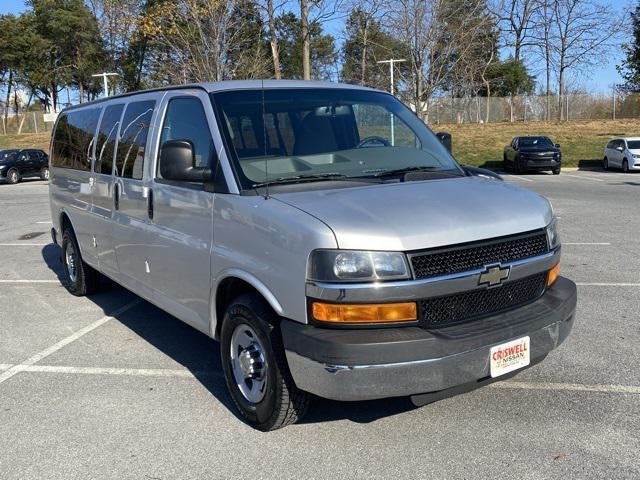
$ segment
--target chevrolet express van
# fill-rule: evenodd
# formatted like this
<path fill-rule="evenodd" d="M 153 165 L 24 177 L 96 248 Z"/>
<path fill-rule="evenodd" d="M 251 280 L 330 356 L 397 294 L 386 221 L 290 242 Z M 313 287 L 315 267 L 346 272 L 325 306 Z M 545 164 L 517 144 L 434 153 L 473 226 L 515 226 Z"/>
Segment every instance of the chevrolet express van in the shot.
<path fill-rule="evenodd" d="M 576 284 L 559 276 L 561 246 L 552 207 L 544 197 L 501 181 L 468 175 L 425 124 L 397 99 L 384 92 L 346 85 L 290 81 L 241 81 L 174 87 L 119 96 L 69 108 L 59 115 L 51 143 L 50 194 L 54 241 L 61 246 L 66 288 L 76 296 L 95 291 L 99 272 L 204 333 L 220 341 L 222 365 L 231 397 L 247 422 L 260 430 L 273 430 L 301 419 L 312 395 L 345 401 L 411 396 L 419 405 L 509 376 L 541 360 L 565 340 L 573 325 L 576 305 Z"/>

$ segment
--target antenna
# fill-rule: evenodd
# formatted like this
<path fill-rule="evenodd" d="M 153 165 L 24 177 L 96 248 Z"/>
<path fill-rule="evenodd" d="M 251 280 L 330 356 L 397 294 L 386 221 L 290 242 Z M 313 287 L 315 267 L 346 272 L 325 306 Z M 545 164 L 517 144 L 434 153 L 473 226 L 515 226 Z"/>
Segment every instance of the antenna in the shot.
<path fill-rule="evenodd" d="M 269 198 L 268 170 L 267 149 L 267 137 L 266 116 L 265 97 L 264 80 L 261 80 L 262 108 L 263 139 L 264 151 L 264 158 L 265 180 L 265 201 Z"/>

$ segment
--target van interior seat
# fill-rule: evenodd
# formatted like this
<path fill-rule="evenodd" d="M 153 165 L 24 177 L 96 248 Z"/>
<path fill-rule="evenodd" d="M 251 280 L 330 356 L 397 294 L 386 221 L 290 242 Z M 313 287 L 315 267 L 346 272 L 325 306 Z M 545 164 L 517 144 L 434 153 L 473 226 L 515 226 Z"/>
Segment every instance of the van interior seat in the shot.
<path fill-rule="evenodd" d="M 310 155 L 339 150 L 339 148 L 332 122 L 332 117 L 325 115 L 318 116 L 316 112 L 312 111 L 303 119 L 301 127 L 296 138 L 293 151 L 294 155 Z"/>

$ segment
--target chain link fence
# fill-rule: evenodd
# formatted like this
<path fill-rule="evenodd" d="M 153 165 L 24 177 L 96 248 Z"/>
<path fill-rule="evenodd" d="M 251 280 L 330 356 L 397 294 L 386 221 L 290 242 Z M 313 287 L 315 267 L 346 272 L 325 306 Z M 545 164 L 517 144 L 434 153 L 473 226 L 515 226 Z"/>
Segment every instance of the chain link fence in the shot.
<path fill-rule="evenodd" d="M 563 97 L 540 95 L 505 97 L 439 97 L 430 99 L 429 106 L 425 106 L 423 118 L 430 124 L 516 122 L 555 120 L 594 120 L 640 118 L 640 94 L 572 94 Z"/>
<path fill-rule="evenodd" d="M 0 135 L 33 134 L 46 133 L 50 133 L 53 127 L 53 123 L 45 120 L 45 116 L 43 112 L 25 112 L 17 115 L 13 114 L 9 114 L 6 118 L 2 114 L 0 121 Z"/>

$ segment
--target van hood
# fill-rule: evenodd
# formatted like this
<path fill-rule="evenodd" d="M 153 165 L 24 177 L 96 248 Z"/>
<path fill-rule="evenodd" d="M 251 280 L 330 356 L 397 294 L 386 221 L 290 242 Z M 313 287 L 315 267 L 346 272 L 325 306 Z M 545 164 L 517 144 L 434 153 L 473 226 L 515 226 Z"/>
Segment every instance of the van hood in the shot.
<path fill-rule="evenodd" d="M 333 229 L 339 249 L 410 251 L 456 244 L 509 235 L 543 228 L 551 222 L 553 214 L 549 202 L 539 194 L 502 182 L 476 177 L 459 178 L 386 184 L 376 184 L 359 187 L 288 193 L 273 193 L 272 197 L 297 208 L 319 219 Z"/>

